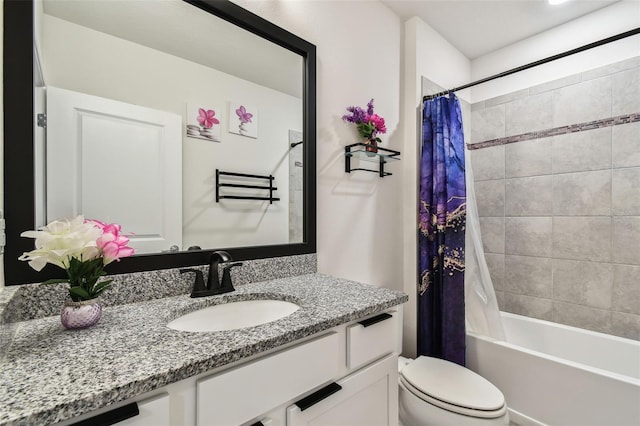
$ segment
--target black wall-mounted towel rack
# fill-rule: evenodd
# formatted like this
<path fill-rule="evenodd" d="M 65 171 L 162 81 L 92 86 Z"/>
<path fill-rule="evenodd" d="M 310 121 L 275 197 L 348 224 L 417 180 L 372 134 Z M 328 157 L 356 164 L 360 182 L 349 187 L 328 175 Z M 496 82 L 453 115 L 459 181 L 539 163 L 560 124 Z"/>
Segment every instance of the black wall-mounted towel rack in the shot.
<path fill-rule="evenodd" d="M 274 176 L 270 175 L 266 176 L 222 171 L 216 168 L 216 203 L 223 199 L 254 200 L 264 200 L 269 201 L 271 205 L 274 201 L 278 201 L 281 199 L 274 196 L 274 192 L 278 189 L 274 185 Z M 268 191 L 268 196 L 257 196 L 235 195 L 222 195 L 220 189 L 222 187 L 226 187 L 242 189 L 255 189 Z M 244 178 L 262 180 L 268 180 L 268 186 L 263 185 L 257 185 L 242 183 L 238 183 L 238 181 L 222 182 L 225 176 L 232 177 Z"/>

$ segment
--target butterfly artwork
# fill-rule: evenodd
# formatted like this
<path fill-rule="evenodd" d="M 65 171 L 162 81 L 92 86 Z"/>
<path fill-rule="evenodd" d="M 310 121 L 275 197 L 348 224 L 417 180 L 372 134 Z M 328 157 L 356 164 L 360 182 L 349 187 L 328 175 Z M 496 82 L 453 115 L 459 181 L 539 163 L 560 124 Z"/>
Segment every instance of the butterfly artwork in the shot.
<path fill-rule="evenodd" d="M 252 138 L 258 138 L 257 127 L 257 120 L 258 116 L 256 108 L 248 106 L 245 104 L 241 104 L 230 102 L 229 121 L 229 132 Z"/>
<path fill-rule="evenodd" d="M 196 138 L 216 142 L 221 142 L 221 131 L 220 118 L 218 112 L 220 109 L 216 107 L 206 106 L 202 103 L 197 104 L 188 104 L 187 111 L 187 118 L 186 133 L 187 137 Z"/>

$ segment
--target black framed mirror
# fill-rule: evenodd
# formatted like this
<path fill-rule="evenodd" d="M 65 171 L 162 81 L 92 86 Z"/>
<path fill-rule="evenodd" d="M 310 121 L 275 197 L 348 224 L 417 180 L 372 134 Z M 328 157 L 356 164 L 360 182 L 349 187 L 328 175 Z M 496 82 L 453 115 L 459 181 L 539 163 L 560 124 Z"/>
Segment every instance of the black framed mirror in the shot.
<path fill-rule="evenodd" d="M 6 246 L 4 252 L 5 285 L 11 285 L 41 281 L 63 275 L 63 271 L 49 265 L 41 272 L 33 271 L 27 263 L 16 260 L 22 253 L 33 249 L 33 240 L 20 237 L 21 232 L 36 228 L 36 173 L 34 137 L 34 123 L 36 119 L 34 111 L 34 2 L 21 0 L 4 0 L 4 42 L 3 61 L 4 81 L 4 212 L 6 223 Z M 316 165 L 315 151 L 316 143 L 316 54 L 314 45 L 259 17 L 226 0 L 183 0 L 188 4 L 262 38 L 300 56 L 302 60 L 302 138 L 304 142 L 301 146 L 304 166 L 302 173 L 302 209 L 303 213 L 302 242 L 236 246 L 208 247 L 202 250 L 169 253 L 139 254 L 109 265 L 108 273 L 115 274 L 207 264 L 212 250 L 227 250 L 236 260 L 242 260 L 315 253 L 316 249 Z"/>

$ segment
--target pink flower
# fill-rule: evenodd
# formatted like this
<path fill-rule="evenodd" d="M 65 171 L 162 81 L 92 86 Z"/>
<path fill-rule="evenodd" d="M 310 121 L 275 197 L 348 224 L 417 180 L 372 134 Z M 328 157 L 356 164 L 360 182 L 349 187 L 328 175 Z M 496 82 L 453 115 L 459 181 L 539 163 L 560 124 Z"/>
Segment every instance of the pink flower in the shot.
<path fill-rule="evenodd" d="M 212 128 L 214 124 L 220 124 L 219 120 L 215 118 L 215 110 L 204 110 L 203 108 L 199 108 L 199 114 L 197 118 L 198 123 L 202 126 L 208 128 Z"/>
<path fill-rule="evenodd" d="M 86 220 L 102 230 L 102 234 L 96 241 L 96 245 L 102 254 L 104 261 L 104 266 L 114 261 L 120 261 L 121 258 L 130 256 L 135 253 L 132 248 L 127 246 L 130 240 L 125 236 L 121 234 L 121 226 L 118 224 L 109 224 L 96 220 Z"/>
<path fill-rule="evenodd" d="M 372 114 L 374 115 L 369 116 L 369 120 L 375 127 L 377 132 L 382 134 L 386 133 L 386 127 L 384 118 L 383 118 L 376 114 Z"/>
<path fill-rule="evenodd" d="M 92 219 L 86 219 L 85 218 L 84 223 L 90 223 L 101 230 L 103 230 L 107 225 L 106 223 L 98 220 Z"/>

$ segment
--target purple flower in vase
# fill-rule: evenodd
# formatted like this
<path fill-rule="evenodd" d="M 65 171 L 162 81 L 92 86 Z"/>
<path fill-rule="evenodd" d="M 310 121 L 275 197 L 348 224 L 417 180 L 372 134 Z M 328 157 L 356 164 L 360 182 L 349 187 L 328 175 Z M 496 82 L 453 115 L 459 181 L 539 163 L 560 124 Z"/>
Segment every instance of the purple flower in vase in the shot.
<path fill-rule="evenodd" d="M 378 142 L 382 142 L 381 141 L 377 134 L 383 134 L 387 131 L 384 118 L 374 113 L 374 101 L 372 98 L 367 104 L 366 110 L 360 107 L 355 106 L 350 106 L 346 108 L 349 113 L 342 116 L 344 121 L 356 124 L 360 136 L 369 141 L 374 139 Z"/>
<path fill-rule="evenodd" d="M 372 98 L 367 104 L 367 111 L 366 113 L 368 116 L 372 116 L 374 113 L 374 107 L 373 103 L 374 101 Z"/>
<path fill-rule="evenodd" d="M 342 119 L 345 121 L 358 124 L 358 123 L 365 122 L 367 114 L 363 109 L 359 107 L 350 106 L 346 107 L 347 111 L 351 113 L 351 115 L 348 114 L 343 116 Z"/>

